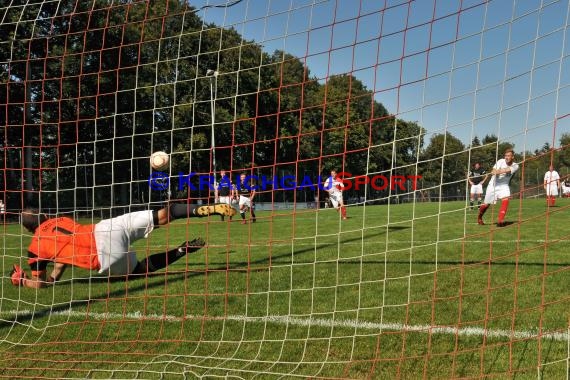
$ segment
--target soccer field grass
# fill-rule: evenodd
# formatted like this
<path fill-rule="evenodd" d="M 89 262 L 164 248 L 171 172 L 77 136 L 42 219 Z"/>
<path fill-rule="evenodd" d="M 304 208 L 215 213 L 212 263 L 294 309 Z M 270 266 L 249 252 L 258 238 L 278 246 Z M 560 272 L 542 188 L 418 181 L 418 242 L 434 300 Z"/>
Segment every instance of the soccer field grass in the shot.
<path fill-rule="evenodd" d="M 570 200 L 560 199 L 557 207 L 546 209 L 544 200 L 513 200 L 506 218 L 514 223 L 500 229 L 492 223 L 498 209 L 488 209 L 485 226 L 476 225 L 476 211 L 466 210 L 464 202 L 387 205 L 348 208 L 350 220 L 342 221 L 333 209 L 258 213 L 258 223 L 245 225 L 220 221 L 218 217 L 176 222 L 153 232 L 149 238 L 133 244 L 140 256 L 169 248 L 200 235 L 206 238 L 208 246 L 152 276 L 120 281 L 88 278 L 88 272 L 69 268 L 60 282 L 53 287 L 37 290 L 12 287 L 7 272 L 25 251 L 31 237 L 21 235 L 20 225 L 6 225 L 0 237 L 4 272 L 0 302 L 0 377 L 91 378 L 246 378 L 265 379 L 288 378 L 465 378 L 485 376 L 527 378 L 567 378 L 570 346 L 568 318 L 569 298 L 568 216 Z"/>

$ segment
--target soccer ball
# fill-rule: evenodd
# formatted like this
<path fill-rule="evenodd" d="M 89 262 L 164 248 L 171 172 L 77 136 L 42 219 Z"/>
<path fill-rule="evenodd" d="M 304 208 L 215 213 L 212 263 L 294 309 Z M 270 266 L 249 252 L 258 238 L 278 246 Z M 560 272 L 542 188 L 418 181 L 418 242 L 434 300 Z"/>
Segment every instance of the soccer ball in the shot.
<path fill-rule="evenodd" d="M 150 164 L 153 169 L 159 171 L 164 170 L 168 168 L 169 162 L 169 156 L 166 152 L 162 151 L 158 151 L 153 153 L 150 157 Z"/>

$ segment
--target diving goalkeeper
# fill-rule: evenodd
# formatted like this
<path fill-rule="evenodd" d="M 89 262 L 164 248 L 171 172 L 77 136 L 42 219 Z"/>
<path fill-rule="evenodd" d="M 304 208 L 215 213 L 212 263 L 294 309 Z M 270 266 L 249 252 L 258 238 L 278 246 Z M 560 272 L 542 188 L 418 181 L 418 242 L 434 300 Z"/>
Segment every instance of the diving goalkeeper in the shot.
<path fill-rule="evenodd" d="M 97 270 L 99 274 L 110 276 L 125 276 L 135 274 L 144 274 L 157 271 L 183 257 L 188 253 L 197 251 L 205 245 L 204 239 L 199 238 L 185 242 L 178 247 L 165 252 L 153 254 L 138 262 L 135 252 L 129 250 L 131 243 L 149 235 L 156 226 L 165 225 L 175 219 L 193 217 L 203 217 L 214 214 L 228 216 L 235 214 L 235 210 L 230 205 L 218 204 L 201 206 L 183 203 L 171 205 L 162 209 L 133 212 L 109 219 L 105 219 L 95 224 L 83 225 L 68 217 L 49 218 L 33 209 L 25 209 L 21 215 L 21 222 L 24 228 L 34 234 L 28 249 L 28 261 L 31 271 L 30 278 L 21 267 L 15 264 L 11 274 L 12 285 L 34 288 L 44 287 L 60 279 L 66 267 L 70 265 L 90 270 Z M 47 267 L 50 262 L 54 264 L 51 274 L 47 276 Z"/>

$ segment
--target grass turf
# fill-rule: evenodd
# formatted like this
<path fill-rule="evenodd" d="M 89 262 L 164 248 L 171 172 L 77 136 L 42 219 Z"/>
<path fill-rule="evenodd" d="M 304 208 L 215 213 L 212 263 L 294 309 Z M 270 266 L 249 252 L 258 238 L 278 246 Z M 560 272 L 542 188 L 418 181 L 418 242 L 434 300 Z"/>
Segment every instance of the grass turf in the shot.
<path fill-rule="evenodd" d="M 335 210 L 258 212 L 258 223 L 244 225 L 220 221 L 218 217 L 178 221 L 153 232 L 150 238 L 133 244 L 140 256 L 162 251 L 200 235 L 207 240 L 208 246 L 156 274 L 126 281 L 110 281 L 76 268 L 67 270 L 63 279 L 53 287 L 38 290 L 13 288 L 7 275 L 3 278 L 0 302 L 0 377 L 86 378 L 138 378 L 223 377 L 267 379 L 280 378 L 463 378 L 489 376 L 527 378 L 543 377 L 566 378 L 568 371 L 568 293 L 567 216 L 570 201 L 561 199 L 558 207 L 546 209 L 544 200 L 512 200 L 507 219 L 514 223 L 501 228 L 491 224 L 499 209 L 488 209 L 485 226 L 476 225 L 476 213 L 459 202 L 350 207 L 348 221 L 341 221 Z M 14 262 L 25 263 L 21 256 L 30 240 L 17 225 L 5 225 L 0 236 L 5 274 Z"/>

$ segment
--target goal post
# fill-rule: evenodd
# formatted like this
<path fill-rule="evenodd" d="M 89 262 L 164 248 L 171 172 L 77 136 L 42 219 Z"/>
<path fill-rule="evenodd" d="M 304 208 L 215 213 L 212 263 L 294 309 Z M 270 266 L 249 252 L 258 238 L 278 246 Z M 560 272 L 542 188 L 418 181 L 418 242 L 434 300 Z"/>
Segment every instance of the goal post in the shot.
<path fill-rule="evenodd" d="M 568 378 L 570 340 L 567 242 L 570 187 L 570 116 L 569 1 L 463 0 L 278 0 L 125 1 L 121 0 L 13 0 L 0 3 L 0 233 L 2 284 L 0 288 L 0 376 L 44 378 L 359 378 Z M 17 264 L 31 277 L 29 253 L 32 236 L 20 224 L 20 212 L 30 206 L 51 217 L 70 217 L 87 226 L 131 212 L 160 209 L 175 204 L 210 205 L 227 200 L 236 215 L 172 220 L 130 246 L 141 261 L 201 236 L 207 245 L 145 276 L 113 277 L 72 265 L 55 282 L 38 289 L 18 285 L 11 271 Z M 159 151 L 168 153 L 167 166 L 152 168 L 149 157 Z M 77 233 L 67 240 L 79 253 Z M 510 194 L 497 191 L 493 184 L 506 184 Z"/>

